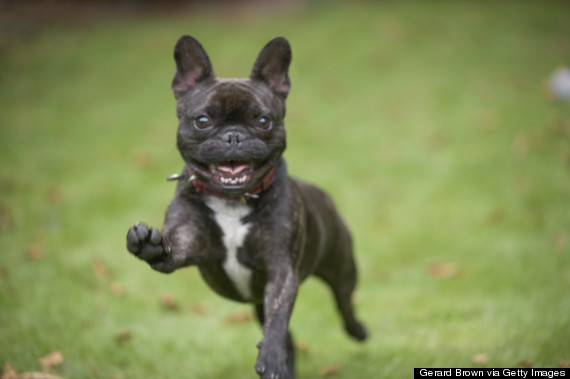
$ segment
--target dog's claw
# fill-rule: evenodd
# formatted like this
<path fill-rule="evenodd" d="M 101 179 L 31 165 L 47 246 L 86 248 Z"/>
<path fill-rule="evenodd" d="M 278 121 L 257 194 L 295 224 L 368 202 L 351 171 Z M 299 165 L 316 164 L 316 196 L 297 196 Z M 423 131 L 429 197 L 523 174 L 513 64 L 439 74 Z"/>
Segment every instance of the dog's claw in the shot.
<path fill-rule="evenodd" d="M 138 240 L 136 231 L 137 230 L 133 227 L 129 229 L 127 236 L 127 249 L 132 253 L 133 253 L 137 250 L 138 246 Z"/>
<path fill-rule="evenodd" d="M 150 238 L 150 242 L 155 245 L 157 245 L 161 243 L 162 241 L 162 237 L 160 233 L 155 229 L 152 229 L 151 235 Z"/>
<path fill-rule="evenodd" d="M 148 229 L 146 225 L 139 223 L 135 226 L 138 237 L 140 241 L 141 241 L 145 240 L 148 234 Z"/>

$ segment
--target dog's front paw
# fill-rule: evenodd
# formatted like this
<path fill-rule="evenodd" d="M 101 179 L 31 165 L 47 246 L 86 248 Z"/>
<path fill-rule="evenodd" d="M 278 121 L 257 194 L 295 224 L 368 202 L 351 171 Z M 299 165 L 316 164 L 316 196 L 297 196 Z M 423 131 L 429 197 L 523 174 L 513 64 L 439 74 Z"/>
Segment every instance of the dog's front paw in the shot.
<path fill-rule="evenodd" d="M 142 223 L 137 223 L 130 228 L 127 234 L 127 249 L 138 258 L 148 262 L 151 266 L 163 260 L 164 251 L 162 241 L 162 235 L 157 229 L 148 227 L 148 226 Z"/>
<path fill-rule="evenodd" d="M 289 371 L 286 362 L 286 355 L 285 351 L 279 352 L 271 352 L 266 349 L 261 348 L 255 367 L 255 369 L 261 379 L 289 379 L 294 378 L 294 373 Z"/>

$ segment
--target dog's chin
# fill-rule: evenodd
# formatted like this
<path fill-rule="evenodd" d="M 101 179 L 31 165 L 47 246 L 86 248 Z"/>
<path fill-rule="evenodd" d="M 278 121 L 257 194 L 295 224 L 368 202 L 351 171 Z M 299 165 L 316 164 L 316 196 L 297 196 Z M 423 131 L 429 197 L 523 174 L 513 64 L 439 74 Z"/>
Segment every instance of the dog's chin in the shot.
<path fill-rule="evenodd" d="M 271 170 L 272 166 L 271 162 L 267 161 L 260 163 L 255 163 L 251 161 L 232 161 L 234 160 L 211 163 L 201 163 L 193 162 L 189 164 L 190 168 L 194 172 L 198 179 L 214 190 L 233 196 L 243 195 L 263 180 L 264 176 Z"/>

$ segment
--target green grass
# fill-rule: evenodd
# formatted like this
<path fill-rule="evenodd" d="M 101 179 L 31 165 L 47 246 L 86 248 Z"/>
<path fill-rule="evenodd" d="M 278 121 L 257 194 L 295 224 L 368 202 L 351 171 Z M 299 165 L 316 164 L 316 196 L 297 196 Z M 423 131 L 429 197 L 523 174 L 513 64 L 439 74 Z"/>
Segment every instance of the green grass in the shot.
<path fill-rule="evenodd" d="M 359 313 L 372 333 L 369 342 L 359 346 L 344 335 L 327 289 L 314 279 L 302 286 L 291 324 L 297 340 L 308 349 L 297 359 L 300 378 L 317 378 L 321 368 L 339 365 L 335 378 L 411 378 L 413 367 L 470 367 L 475 354 L 488 354 L 488 367 L 511 367 L 526 359 L 538 367 L 558 367 L 560 360 L 570 360 L 570 104 L 549 102 L 541 92 L 541 81 L 560 65 L 570 65 L 570 8 L 567 2 L 439 2 L 323 3 L 279 13 L 264 12 L 236 17 L 212 11 L 165 16 L 114 19 L 78 24 L 54 24 L 36 37 L 5 49 L 0 57 L 0 360 L 20 372 L 39 370 L 38 360 L 53 351 L 62 351 L 66 362 L 54 372 L 65 378 L 251 378 L 261 333 L 255 322 L 231 323 L 227 318 L 250 309 L 215 296 L 192 267 L 165 277 L 128 255 L 124 241 L 127 228 L 139 219 L 159 226 L 174 187 L 164 179 L 183 165 L 174 147 L 176 120 L 169 85 L 173 74 L 172 47 L 180 34 L 193 34 L 206 46 L 219 76 L 247 76 L 262 45 L 276 35 L 286 35 L 293 46 L 292 89 L 288 102 L 288 160 L 290 172 L 328 189 L 353 230 L 361 276 L 356 298 Z M 158 299 L 168 292 L 179 301 L 178 311 L 163 308 Z M 41 253 L 39 259 L 29 259 L 29 251 Z M 124 296 L 115 294 L 117 285 L 124 287 Z"/>

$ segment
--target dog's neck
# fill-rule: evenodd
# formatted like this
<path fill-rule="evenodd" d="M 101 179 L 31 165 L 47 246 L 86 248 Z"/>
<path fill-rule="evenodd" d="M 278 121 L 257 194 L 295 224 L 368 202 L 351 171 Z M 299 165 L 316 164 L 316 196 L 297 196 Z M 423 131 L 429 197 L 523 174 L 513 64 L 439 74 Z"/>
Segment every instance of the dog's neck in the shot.
<path fill-rule="evenodd" d="M 189 166 L 186 166 L 186 170 L 188 175 L 189 181 L 197 192 L 215 196 L 220 198 L 233 200 L 240 199 L 244 202 L 250 198 L 258 198 L 261 193 L 269 189 L 273 183 L 275 175 L 275 168 L 271 169 L 258 184 L 248 191 L 240 195 L 232 196 L 222 193 L 212 188 L 205 183 L 199 180 Z"/>

